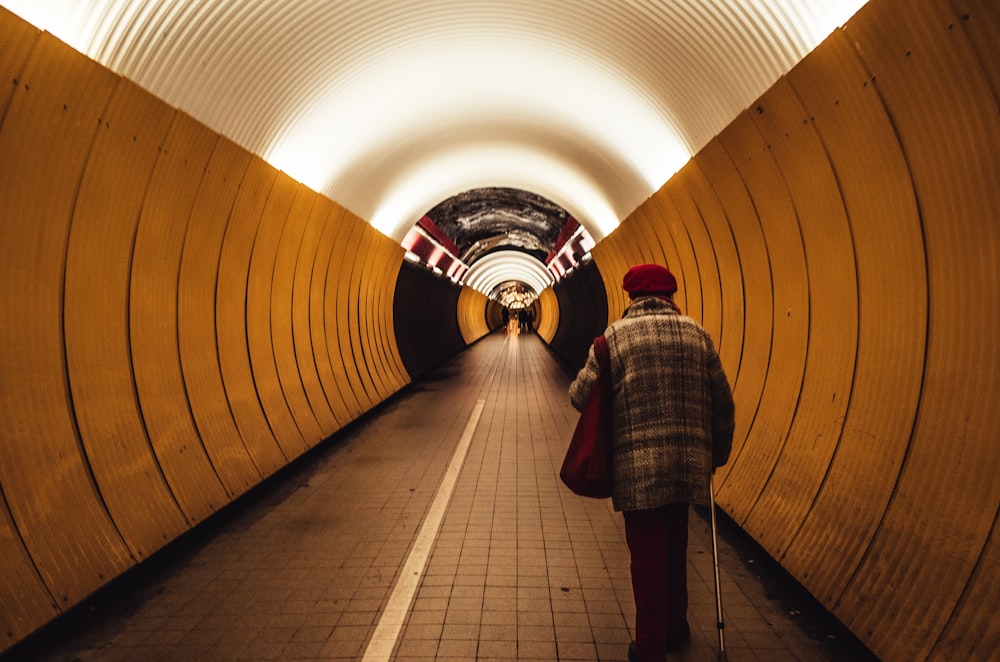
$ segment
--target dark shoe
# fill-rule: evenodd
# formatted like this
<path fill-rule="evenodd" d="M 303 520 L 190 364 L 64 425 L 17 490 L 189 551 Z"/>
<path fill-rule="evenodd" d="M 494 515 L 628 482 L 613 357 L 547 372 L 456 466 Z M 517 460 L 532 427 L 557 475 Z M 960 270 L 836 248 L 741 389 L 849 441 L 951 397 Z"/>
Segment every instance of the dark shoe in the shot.
<path fill-rule="evenodd" d="M 628 653 L 628 658 L 629 662 L 642 662 L 637 653 L 635 646 L 635 641 L 631 641 L 629 646 Z"/>
<path fill-rule="evenodd" d="M 685 624 L 684 629 L 667 635 L 666 648 L 667 652 L 675 652 L 685 647 L 690 643 L 691 635 L 690 625 Z"/>

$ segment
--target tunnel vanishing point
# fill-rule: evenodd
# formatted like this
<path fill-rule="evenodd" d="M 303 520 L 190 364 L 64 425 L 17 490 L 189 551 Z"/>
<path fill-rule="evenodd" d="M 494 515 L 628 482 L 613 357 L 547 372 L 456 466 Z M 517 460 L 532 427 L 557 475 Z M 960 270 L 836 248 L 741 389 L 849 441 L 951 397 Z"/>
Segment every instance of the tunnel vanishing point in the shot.
<path fill-rule="evenodd" d="M 1000 9 L 994 0 L 873 0 L 775 83 L 592 249 L 592 259 L 538 297 L 538 333 L 555 354 L 578 367 L 591 341 L 626 305 L 620 277 L 635 262 L 668 263 L 682 282 L 677 302 L 715 337 L 738 404 L 733 459 L 716 478 L 719 506 L 880 658 L 898 660 L 996 660 L 1000 644 L 1000 418 L 1000 267 Z M 0 650 L 12 647 L 400 390 L 418 376 L 500 326 L 498 305 L 485 296 L 405 262 L 403 248 L 339 204 L 298 183 L 241 147 L 4 9 L 0 13 L 0 354 Z"/>

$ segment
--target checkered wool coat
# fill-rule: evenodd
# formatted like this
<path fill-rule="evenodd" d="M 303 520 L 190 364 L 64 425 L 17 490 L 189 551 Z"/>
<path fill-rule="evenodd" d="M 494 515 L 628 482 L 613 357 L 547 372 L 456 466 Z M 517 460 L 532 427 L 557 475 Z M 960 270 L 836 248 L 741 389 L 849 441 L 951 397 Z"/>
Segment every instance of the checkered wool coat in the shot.
<path fill-rule="evenodd" d="M 671 303 L 655 296 L 636 299 L 621 318 L 604 332 L 609 345 L 614 398 L 613 417 L 614 463 L 613 504 L 616 511 L 649 509 L 676 502 L 709 504 L 709 479 L 712 469 L 729 461 L 734 425 L 734 408 L 730 387 L 711 339 L 705 330 L 692 319 L 677 313 Z M 575 409 L 582 410 L 599 369 L 592 346 L 587 361 L 570 388 L 570 398 Z"/>

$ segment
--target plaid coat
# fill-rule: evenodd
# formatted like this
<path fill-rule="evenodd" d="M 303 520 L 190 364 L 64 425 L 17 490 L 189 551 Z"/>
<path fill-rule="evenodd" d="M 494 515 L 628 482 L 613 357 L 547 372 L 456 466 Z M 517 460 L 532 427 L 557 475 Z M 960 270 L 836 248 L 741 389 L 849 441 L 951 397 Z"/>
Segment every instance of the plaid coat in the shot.
<path fill-rule="evenodd" d="M 614 398 L 613 415 L 614 464 L 613 505 L 616 511 L 649 509 L 676 502 L 709 504 L 709 477 L 713 468 L 729 461 L 734 425 L 734 407 L 730 387 L 713 344 L 707 332 L 692 319 L 677 313 L 671 303 L 654 296 L 634 300 L 622 319 L 612 324 L 605 332 L 610 351 Z M 571 402 L 580 411 L 583 407 L 599 370 L 592 346 L 586 363 L 569 389 Z"/>

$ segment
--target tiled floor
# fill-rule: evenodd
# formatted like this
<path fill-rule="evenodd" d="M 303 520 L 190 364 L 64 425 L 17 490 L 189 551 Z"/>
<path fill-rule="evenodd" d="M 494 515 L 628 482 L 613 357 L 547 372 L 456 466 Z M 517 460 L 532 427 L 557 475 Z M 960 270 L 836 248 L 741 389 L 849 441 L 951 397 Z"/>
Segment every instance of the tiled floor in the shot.
<path fill-rule="evenodd" d="M 577 415 L 566 400 L 569 378 L 536 337 L 492 335 L 317 450 L 156 561 L 156 571 L 146 569 L 72 619 L 82 631 L 72 635 L 57 629 L 59 641 L 45 649 L 35 640 L 31 656 L 45 660 L 350 660 L 411 662 L 437 660 L 625 661 L 634 615 L 621 517 L 608 502 L 577 498 L 558 481 L 558 467 Z M 735 551 L 720 540 L 728 660 L 830 660 L 858 658 L 808 634 L 797 619 L 746 568 Z M 675 659 L 693 661 L 718 659 L 709 524 L 692 512 L 689 550 L 692 645 Z M 453 492 L 437 498 L 439 486 L 451 484 Z M 402 588 L 412 585 L 412 601 Z"/>

